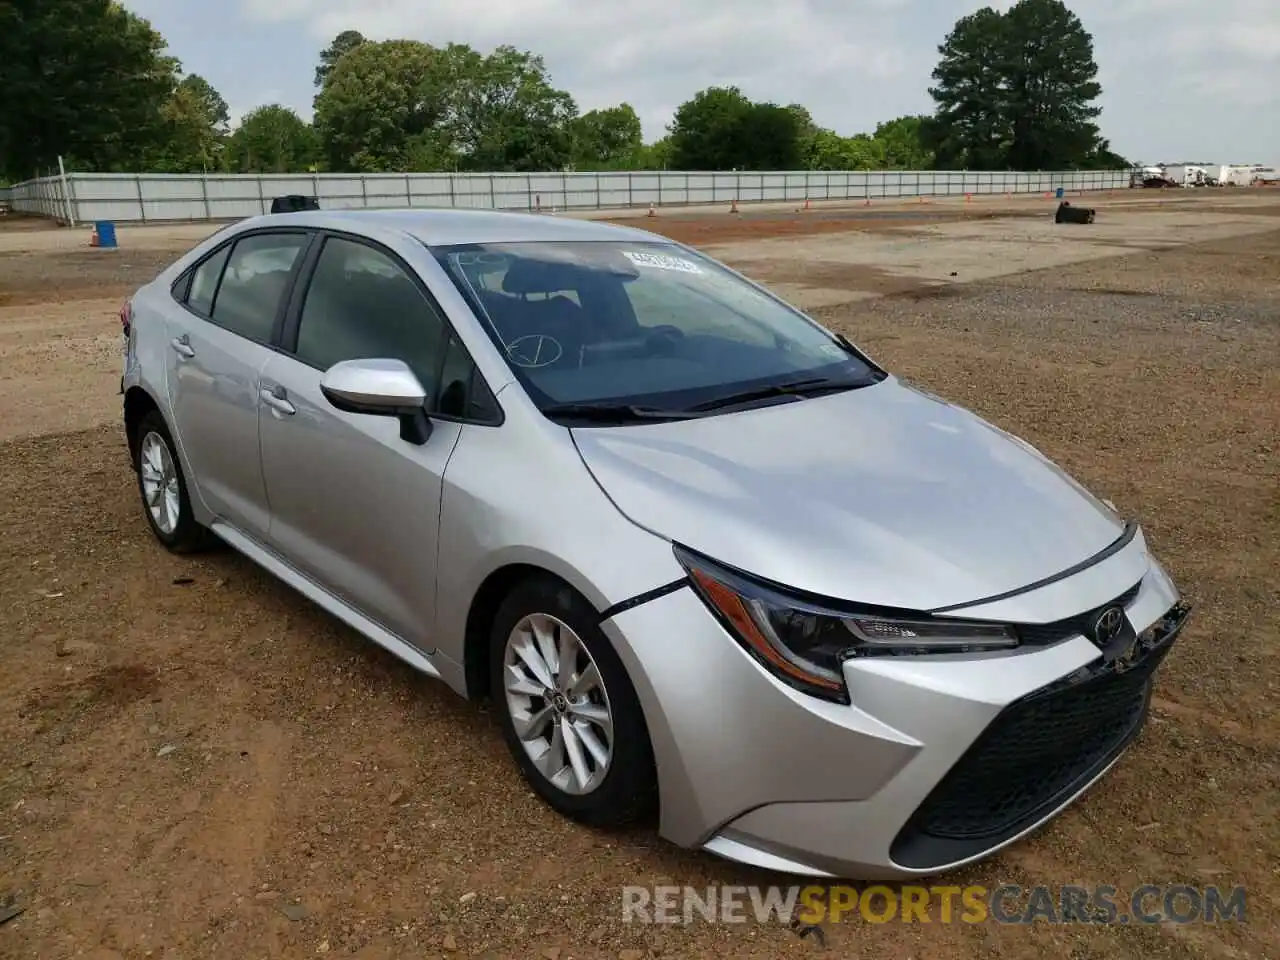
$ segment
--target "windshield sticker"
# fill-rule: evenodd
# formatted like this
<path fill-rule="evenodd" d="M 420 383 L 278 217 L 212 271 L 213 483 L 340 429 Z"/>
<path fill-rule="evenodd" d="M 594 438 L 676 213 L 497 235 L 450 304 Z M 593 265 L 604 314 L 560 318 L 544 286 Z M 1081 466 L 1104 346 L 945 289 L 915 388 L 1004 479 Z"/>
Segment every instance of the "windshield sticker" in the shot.
<path fill-rule="evenodd" d="M 693 274 L 699 274 L 704 271 L 695 263 L 689 260 L 669 255 L 640 252 L 632 252 L 624 251 L 624 255 L 634 264 L 639 267 L 663 270 L 670 270 Z"/>

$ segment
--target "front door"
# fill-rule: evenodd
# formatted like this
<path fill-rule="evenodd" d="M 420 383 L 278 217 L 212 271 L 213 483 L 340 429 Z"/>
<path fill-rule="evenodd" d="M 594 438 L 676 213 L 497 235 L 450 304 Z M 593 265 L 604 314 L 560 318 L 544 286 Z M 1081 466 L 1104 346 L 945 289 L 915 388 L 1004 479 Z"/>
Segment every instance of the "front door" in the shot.
<path fill-rule="evenodd" d="M 398 422 L 392 418 L 345 413 L 331 406 L 320 391 L 321 374 L 337 361 L 388 357 L 405 361 L 421 379 L 429 398 L 436 396 L 443 352 L 449 339 L 445 320 L 396 258 L 377 248 L 341 237 L 326 238 L 301 305 L 293 355 L 275 354 L 261 371 L 264 402 L 260 423 L 263 471 L 272 512 L 269 541 L 290 563 L 399 638 L 430 654 L 435 595 L 437 540 L 443 476 L 463 426 L 447 420 L 434 420 L 431 436 L 421 447 L 401 440 Z"/>
<path fill-rule="evenodd" d="M 273 353 L 268 347 L 295 267 L 299 265 L 310 234 L 296 233 L 251 234 L 214 253 L 196 268 L 184 303 L 169 312 L 169 389 L 177 436 L 192 472 L 191 481 L 205 505 L 217 516 L 261 540 L 268 533 L 269 517 L 259 451 L 260 373 Z"/>

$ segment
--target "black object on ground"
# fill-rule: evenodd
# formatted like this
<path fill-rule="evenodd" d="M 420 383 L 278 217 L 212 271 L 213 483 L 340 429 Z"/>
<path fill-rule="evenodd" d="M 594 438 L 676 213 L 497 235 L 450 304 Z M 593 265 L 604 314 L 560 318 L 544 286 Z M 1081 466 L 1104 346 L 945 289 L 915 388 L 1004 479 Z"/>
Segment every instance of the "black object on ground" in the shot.
<path fill-rule="evenodd" d="M 272 198 L 271 214 L 319 210 L 320 206 L 317 198 L 303 195 L 290 195 Z"/>
<path fill-rule="evenodd" d="M 1070 223 L 1089 224 L 1095 222 L 1096 211 L 1092 208 L 1072 207 L 1069 202 L 1063 201 L 1059 205 L 1055 214 L 1055 223 Z"/>

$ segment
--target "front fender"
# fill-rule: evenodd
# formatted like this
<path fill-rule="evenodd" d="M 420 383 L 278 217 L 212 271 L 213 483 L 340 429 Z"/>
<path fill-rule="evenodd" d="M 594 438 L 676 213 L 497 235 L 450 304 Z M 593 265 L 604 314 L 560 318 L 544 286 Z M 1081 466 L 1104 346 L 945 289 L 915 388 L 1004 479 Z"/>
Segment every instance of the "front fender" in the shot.
<path fill-rule="evenodd" d="M 473 601 L 493 573 L 516 565 L 536 568 L 566 581 L 599 612 L 685 577 L 668 541 L 635 525 L 621 514 L 588 473 L 566 431 L 547 423 L 549 430 L 527 425 L 517 412 L 501 427 L 465 426 L 446 471 L 438 539 L 437 604 L 432 640 L 439 655 L 461 665 L 465 663 L 467 624 Z"/>

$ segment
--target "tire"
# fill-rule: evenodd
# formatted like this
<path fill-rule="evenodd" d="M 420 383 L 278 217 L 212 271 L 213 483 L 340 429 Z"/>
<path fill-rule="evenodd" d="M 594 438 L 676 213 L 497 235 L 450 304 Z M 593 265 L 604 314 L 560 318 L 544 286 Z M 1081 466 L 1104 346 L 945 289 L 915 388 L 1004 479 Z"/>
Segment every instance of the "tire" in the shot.
<path fill-rule="evenodd" d="M 618 827 L 648 818 L 657 806 L 657 779 L 652 749 L 638 697 L 622 663 L 598 625 L 598 615 L 588 602 L 566 585 L 550 577 L 526 580 L 515 587 L 499 606 L 490 640 L 491 691 L 498 707 L 504 737 L 526 781 L 548 805 L 565 816 L 594 827 Z M 560 700 L 547 696 L 547 683 L 533 683 L 534 672 L 515 650 L 528 643 L 537 659 L 537 642 L 531 628 L 535 624 L 554 639 L 558 659 L 567 630 L 578 641 L 574 668 L 555 684 Z M 516 726 L 528 727 L 530 718 L 545 715 L 546 725 L 539 736 L 522 741 Z M 509 691 L 508 684 L 519 673 L 524 682 L 522 689 L 544 688 L 537 696 Z M 574 745 L 566 740 L 567 730 L 589 775 L 585 787 L 573 762 Z M 589 667 L 594 665 L 601 684 L 592 688 Z M 600 722 L 601 715 L 611 718 L 611 739 Z M 606 747 L 608 755 L 603 765 L 594 747 Z M 541 764 L 552 772 L 545 772 L 533 756 L 541 751 Z M 570 689 L 573 677 L 579 677 L 579 689 Z M 561 753 L 554 755 L 558 737 Z"/>
<path fill-rule="evenodd" d="M 137 428 L 134 446 L 135 470 L 144 515 L 156 539 L 172 553 L 190 553 L 210 547 L 213 538 L 209 531 L 194 520 L 187 486 L 171 435 L 159 411 L 152 411 L 143 417 Z M 159 493 L 158 508 L 153 512 L 153 499 L 158 488 Z"/>

